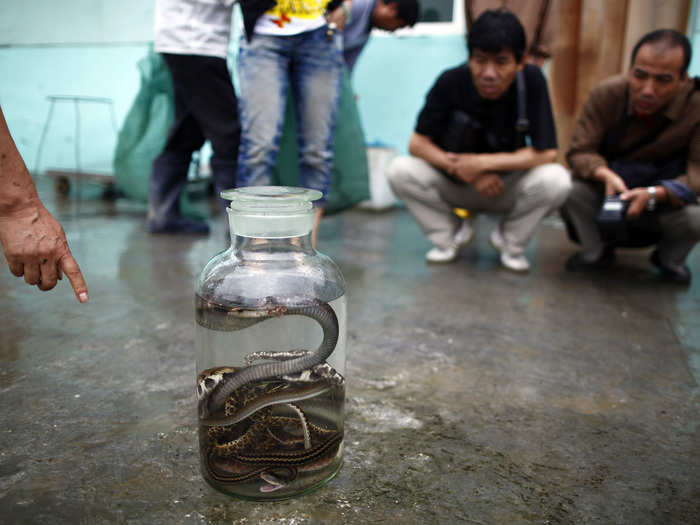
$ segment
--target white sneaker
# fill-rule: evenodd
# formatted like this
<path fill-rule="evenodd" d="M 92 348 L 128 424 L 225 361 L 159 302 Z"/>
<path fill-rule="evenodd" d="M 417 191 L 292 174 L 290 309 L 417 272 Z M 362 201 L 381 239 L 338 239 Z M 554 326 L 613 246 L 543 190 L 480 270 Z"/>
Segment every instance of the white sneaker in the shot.
<path fill-rule="evenodd" d="M 431 263 L 447 263 L 451 262 L 455 260 L 459 252 L 459 247 L 455 245 L 451 245 L 450 247 L 443 249 L 442 248 L 434 247 L 426 253 L 426 260 Z"/>
<path fill-rule="evenodd" d="M 526 257 L 522 254 L 516 255 L 512 255 L 505 252 L 502 252 L 500 257 L 501 263 L 504 267 L 512 271 L 521 273 L 522 272 L 527 272 L 530 268 L 530 264 Z"/>
<path fill-rule="evenodd" d="M 426 261 L 434 263 L 446 263 L 454 261 L 459 253 L 460 249 L 468 244 L 474 238 L 474 230 L 471 219 L 464 219 L 460 227 L 455 234 L 452 244 L 447 248 L 442 248 L 434 247 L 426 253 Z"/>
<path fill-rule="evenodd" d="M 490 236 L 490 243 L 494 249 L 500 253 L 500 260 L 502 265 L 507 269 L 517 272 L 526 272 L 531 268 L 528 260 L 522 253 L 518 254 L 509 253 L 505 246 L 505 242 L 500 231 L 500 227 L 496 227 L 492 232 Z"/>

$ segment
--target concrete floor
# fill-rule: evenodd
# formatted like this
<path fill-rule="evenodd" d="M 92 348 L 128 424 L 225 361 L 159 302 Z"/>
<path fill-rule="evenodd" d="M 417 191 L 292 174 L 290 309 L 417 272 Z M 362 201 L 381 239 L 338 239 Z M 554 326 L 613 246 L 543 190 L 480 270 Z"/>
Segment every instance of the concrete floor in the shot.
<path fill-rule="evenodd" d="M 262 504 L 236 500 L 214 491 L 199 476 L 194 405 L 193 281 L 205 262 L 225 245 L 223 215 L 215 215 L 210 237 L 151 236 L 144 231 L 144 207 L 121 200 L 106 203 L 88 190 L 80 201 L 55 198 L 46 183 L 41 192 L 62 223 L 90 287 L 90 303 L 79 305 L 65 281 L 49 294 L 32 289 L 0 267 L 0 419 L 0 522 L 16 524 L 209 523 L 266 524 L 365 523 L 576 524 L 700 524 L 700 249 L 689 260 L 696 279 L 689 289 L 660 282 L 648 266 L 648 251 L 621 252 L 617 270 L 608 276 L 588 277 L 564 273 L 563 262 L 574 249 L 556 220 L 548 219 L 529 251 L 534 271 L 523 277 L 502 270 L 486 240 L 494 219 L 481 216 L 477 239 L 454 265 L 426 266 L 423 257 L 429 246 L 405 209 L 379 214 L 354 210 L 323 220 L 318 248 L 340 264 L 349 289 L 348 384 L 345 466 L 336 479 L 314 493 L 289 501 Z"/>

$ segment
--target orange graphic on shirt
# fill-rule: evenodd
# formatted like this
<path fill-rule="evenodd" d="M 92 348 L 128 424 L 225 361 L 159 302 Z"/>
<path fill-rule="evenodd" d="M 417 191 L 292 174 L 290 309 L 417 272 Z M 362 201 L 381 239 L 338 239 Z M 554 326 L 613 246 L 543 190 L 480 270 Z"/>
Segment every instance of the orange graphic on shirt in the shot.
<path fill-rule="evenodd" d="M 290 17 L 285 13 L 281 13 L 280 17 L 281 18 L 277 20 L 273 20 L 273 23 L 277 25 L 278 27 L 283 28 L 285 24 L 286 23 L 290 23 L 291 21 Z"/>

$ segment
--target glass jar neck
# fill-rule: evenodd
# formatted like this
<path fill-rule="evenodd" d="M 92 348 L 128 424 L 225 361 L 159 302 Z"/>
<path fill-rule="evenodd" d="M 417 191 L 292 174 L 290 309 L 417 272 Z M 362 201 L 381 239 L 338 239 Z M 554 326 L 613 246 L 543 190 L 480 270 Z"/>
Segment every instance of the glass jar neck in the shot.
<path fill-rule="evenodd" d="M 245 237 L 273 239 L 278 238 L 299 237 L 310 233 L 314 222 L 314 215 L 313 208 L 307 212 L 291 214 L 265 214 L 240 212 L 228 208 L 229 223 L 231 234 Z"/>
<path fill-rule="evenodd" d="M 315 221 L 315 211 L 312 203 L 322 196 L 321 192 L 305 188 L 274 186 L 248 186 L 220 192 L 222 197 L 231 201 L 227 210 L 233 251 L 244 249 L 260 252 L 272 251 L 297 251 L 311 247 L 310 236 Z"/>
<path fill-rule="evenodd" d="M 232 230 L 231 237 L 231 249 L 234 256 L 242 260 L 246 259 L 263 260 L 275 259 L 279 257 L 289 257 L 314 254 L 315 250 L 313 246 L 310 232 L 303 235 L 288 237 L 277 238 L 261 237 L 252 237 L 237 235 Z"/>
<path fill-rule="evenodd" d="M 311 232 L 314 220 L 314 210 L 281 215 L 274 213 L 259 214 L 236 211 L 229 208 L 228 212 L 231 237 L 231 247 L 235 256 L 242 259 L 255 259 L 259 260 L 276 258 L 280 254 L 293 254 L 314 253 L 311 237 Z"/>

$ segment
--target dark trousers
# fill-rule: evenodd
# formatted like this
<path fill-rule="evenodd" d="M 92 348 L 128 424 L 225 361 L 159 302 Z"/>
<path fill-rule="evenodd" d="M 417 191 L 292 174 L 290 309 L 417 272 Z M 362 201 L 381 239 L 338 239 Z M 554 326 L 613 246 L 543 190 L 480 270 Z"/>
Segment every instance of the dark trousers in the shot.
<path fill-rule="evenodd" d="M 662 260 L 667 261 L 675 265 L 682 265 L 692 249 L 700 239 L 700 206 L 695 204 L 689 204 L 681 208 L 665 208 L 657 211 L 658 225 L 661 231 L 661 239 L 657 246 Z M 604 242 L 596 221 L 604 196 L 602 187 L 587 180 L 575 179 L 572 190 L 569 195 L 564 207 L 577 233 L 584 254 L 600 254 L 604 247 Z"/>
<path fill-rule="evenodd" d="M 217 193 L 224 189 L 235 187 L 237 158 L 240 141 L 240 126 L 237 101 L 225 59 L 216 57 L 193 55 L 162 54 L 171 73 L 173 81 L 175 118 L 163 151 L 154 161 L 149 190 L 149 224 L 156 227 L 174 223 L 180 220 L 179 199 L 187 179 L 192 153 L 200 149 L 206 140 L 210 141 L 213 152 L 211 160 L 212 180 Z"/>

